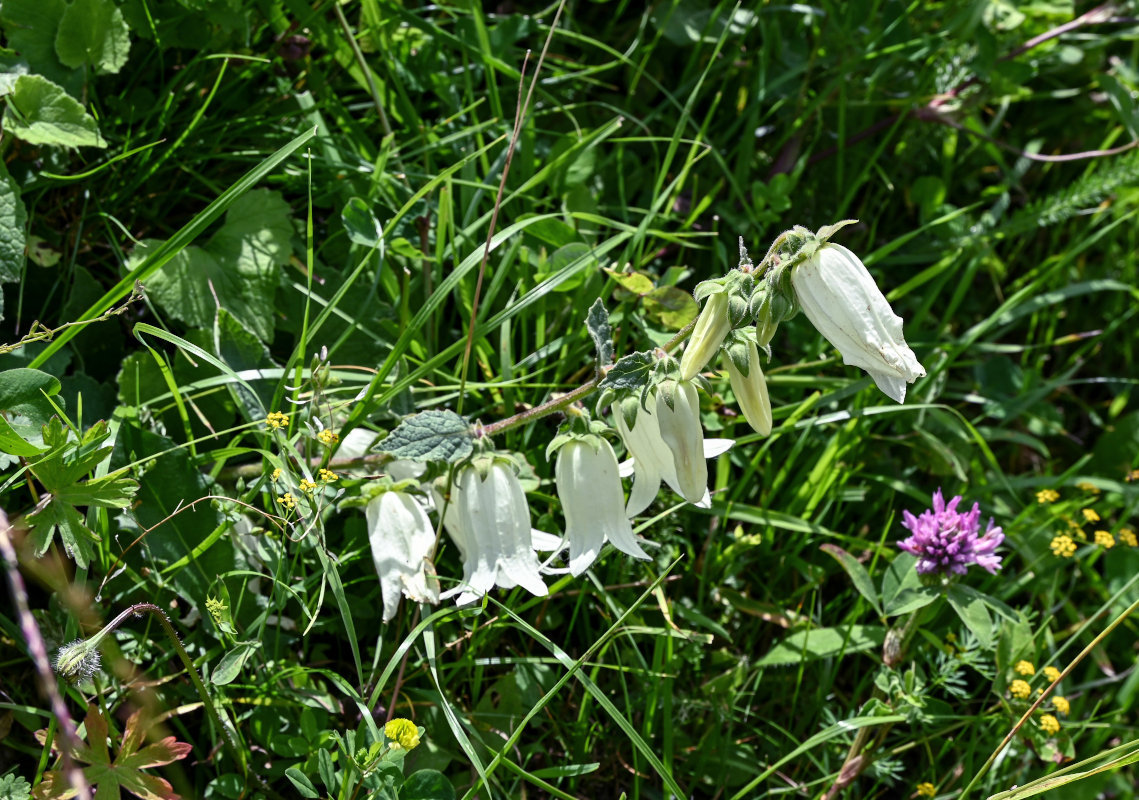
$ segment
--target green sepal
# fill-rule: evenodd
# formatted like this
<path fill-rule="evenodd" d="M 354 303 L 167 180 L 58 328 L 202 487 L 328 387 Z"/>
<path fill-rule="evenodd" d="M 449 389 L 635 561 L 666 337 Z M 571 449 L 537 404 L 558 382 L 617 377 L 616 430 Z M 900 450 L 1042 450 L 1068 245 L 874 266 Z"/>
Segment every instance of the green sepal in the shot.
<path fill-rule="evenodd" d="M 610 428 L 602 422 L 597 420 L 591 420 L 585 425 L 575 425 L 563 426 L 546 448 L 545 455 L 547 461 L 551 460 L 551 456 L 562 447 L 572 441 L 586 442 L 596 453 L 601 451 L 603 440 L 603 434 L 611 432 Z"/>

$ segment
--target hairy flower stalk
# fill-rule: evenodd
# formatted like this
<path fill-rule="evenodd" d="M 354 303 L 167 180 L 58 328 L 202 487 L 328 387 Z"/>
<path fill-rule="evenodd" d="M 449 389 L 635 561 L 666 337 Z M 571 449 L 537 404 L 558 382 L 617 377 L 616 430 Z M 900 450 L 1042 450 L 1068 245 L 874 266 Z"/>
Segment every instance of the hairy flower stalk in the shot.
<path fill-rule="evenodd" d="M 424 507 L 416 497 L 402 491 L 388 491 L 380 494 L 368 503 L 365 510 L 370 543 L 375 567 L 380 579 L 383 602 L 382 621 L 387 622 L 395 616 L 402 595 L 418 603 L 437 603 L 439 598 L 438 584 L 429 562 L 435 539 L 435 531 Z"/>
<path fill-rule="evenodd" d="M 563 444 L 558 451 L 555 472 L 557 489 L 566 519 L 566 538 L 569 544 L 569 565 L 572 576 L 579 576 L 596 561 L 606 541 L 622 552 L 639 559 L 650 559 L 635 539 L 630 521 L 626 515 L 617 459 L 610 444 L 600 436 L 591 436 L 588 440 L 574 439 Z"/>
<path fill-rule="evenodd" d="M 540 575 L 540 564 L 534 552 L 529 509 L 521 483 L 512 468 L 495 458 L 484 470 L 471 465 L 461 469 L 455 480 L 451 501 L 444 516 L 444 526 L 460 551 L 464 569 L 463 585 L 443 593 L 442 598 L 458 594 L 457 603 L 462 604 L 474 601 L 497 585 L 504 589 L 520 585 L 535 595 L 544 596 L 549 592 Z"/>
<path fill-rule="evenodd" d="M 791 271 L 791 281 L 798 304 L 815 327 L 842 354 L 844 363 L 866 370 L 881 390 L 897 402 L 904 402 L 907 385 L 927 373 L 903 338 L 903 320 L 896 315 L 864 265 L 850 250 L 837 244 L 825 243 L 818 247 L 817 251 Z"/>
<path fill-rule="evenodd" d="M 924 574 L 936 572 L 963 575 L 971 564 L 977 564 L 994 575 L 1000 567 L 1003 556 L 995 555 L 995 549 L 1003 542 L 1004 535 L 1001 528 L 994 526 L 991 517 L 984 534 L 980 535 L 980 508 L 977 502 L 968 513 L 958 513 L 957 508 L 962 499 L 960 495 L 953 497 L 947 505 L 939 488 L 933 496 L 933 508 L 925 510 L 918 518 L 907 510 L 903 511 L 903 524 L 913 535 L 897 544 L 901 549 L 918 557 L 917 572 Z"/>
<path fill-rule="evenodd" d="M 729 312 L 729 296 L 727 292 L 717 292 L 709 296 L 681 358 L 680 371 L 682 380 L 690 380 L 696 376 L 717 353 L 724 339 L 732 327 Z"/>

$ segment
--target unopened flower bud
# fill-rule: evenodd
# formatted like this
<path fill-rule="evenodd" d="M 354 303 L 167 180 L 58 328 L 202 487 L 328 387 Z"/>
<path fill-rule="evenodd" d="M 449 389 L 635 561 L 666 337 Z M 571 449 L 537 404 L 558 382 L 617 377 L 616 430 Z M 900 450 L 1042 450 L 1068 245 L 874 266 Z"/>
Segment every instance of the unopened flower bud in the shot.
<path fill-rule="evenodd" d="M 698 375 L 705 366 L 717 353 L 723 340 L 732 327 L 729 312 L 729 298 L 727 292 L 717 292 L 709 296 L 688 342 L 680 363 L 681 379 L 687 381 Z"/>
<path fill-rule="evenodd" d="M 769 435 L 772 429 L 772 412 L 766 382 L 760 362 L 757 345 L 748 337 L 744 342 L 738 342 L 725 352 L 724 363 L 729 375 L 733 392 L 746 420 L 757 433 L 764 436 Z"/>
<path fill-rule="evenodd" d="M 100 667 L 100 654 L 97 644 L 102 635 L 97 635 L 89 639 L 78 639 L 60 648 L 57 653 L 53 666 L 57 674 L 72 682 L 77 683 L 91 678 Z"/>

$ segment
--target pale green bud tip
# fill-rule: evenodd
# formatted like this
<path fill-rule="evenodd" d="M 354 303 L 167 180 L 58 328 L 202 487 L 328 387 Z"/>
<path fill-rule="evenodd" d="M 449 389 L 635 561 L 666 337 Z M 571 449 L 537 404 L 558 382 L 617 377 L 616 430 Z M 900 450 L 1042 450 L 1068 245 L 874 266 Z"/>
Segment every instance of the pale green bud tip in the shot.
<path fill-rule="evenodd" d="M 406 750 L 411 750 L 420 743 L 420 737 L 418 727 L 410 720 L 402 718 L 395 718 L 385 724 L 384 731 L 385 736 L 389 739 L 393 747 L 398 746 Z"/>
<path fill-rule="evenodd" d="M 73 682 L 79 682 L 91 678 L 100 667 L 100 656 L 96 641 L 79 639 L 59 648 L 53 666 L 57 674 Z"/>

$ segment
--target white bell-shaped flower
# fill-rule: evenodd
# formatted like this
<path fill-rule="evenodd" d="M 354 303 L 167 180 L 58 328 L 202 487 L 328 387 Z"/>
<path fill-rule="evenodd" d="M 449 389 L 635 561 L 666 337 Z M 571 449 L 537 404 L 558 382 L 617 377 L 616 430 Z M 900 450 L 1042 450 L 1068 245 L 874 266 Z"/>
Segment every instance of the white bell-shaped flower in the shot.
<path fill-rule="evenodd" d="M 840 245 L 827 243 L 791 271 L 791 281 L 799 306 L 818 331 L 842 354 L 844 363 L 866 370 L 882 391 L 899 403 L 904 401 L 907 385 L 927 373 L 903 338 L 903 320 L 896 315 L 864 265 L 851 251 Z"/>
<path fill-rule="evenodd" d="M 589 442 L 574 438 L 558 448 L 555 472 L 556 485 L 566 519 L 566 538 L 569 544 L 569 570 L 575 577 L 588 569 L 598 557 L 606 541 L 622 552 L 639 559 L 650 559 L 635 539 L 630 522 L 626 515 L 617 459 L 610 444 L 600 437 L 592 437 Z"/>
<path fill-rule="evenodd" d="M 380 580 L 383 603 L 382 620 L 386 622 L 396 615 L 401 595 L 419 603 L 437 603 L 439 599 L 438 584 L 429 560 L 435 540 L 435 530 L 422 503 L 413 495 L 398 491 L 387 491 L 373 498 L 365 508 L 366 518 L 374 564 Z"/>
<path fill-rule="evenodd" d="M 675 488 L 678 494 L 693 503 L 698 502 L 707 491 L 708 471 L 704 448 L 703 430 L 699 412 L 699 399 L 695 385 L 690 381 L 681 381 L 671 384 L 667 381 L 658 386 L 657 416 L 661 439 L 671 451 L 677 484 Z M 662 391 L 672 390 L 673 404 L 671 408 L 660 396 Z"/>
<path fill-rule="evenodd" d="M 444 593 L 443 598 L 458 594 L 457 603 L 464 604 L 473 601 L 495 587 L 511 588 L 519 584 L 535 595 L 544 596 L 549 592 L 540 575 L 540 564 L 535 553 L 528 503 L 518 477 L 508 465 L 496 459 L 485 469 L 485 479 L 474 466 L 464 467 L 455 478 L 451 500 L 444 517 L 444 526 L 460 551 L 464 569 L 463 585 Z"/>
<path fill-rule="evenodd" d="M 656 413 L 657 403 L 655 396 L 650 394 L 646 400 L 646 407 L 640 408 L 632 429 L 626 424 L 622 413 L 618 410 L 614 415 L 616 427 L 631 458 L 621 464 L 619 468 L 621 477 L 634 476 L 634 481 L 626 508 L 626 515 L 631 518 L 640 514 L 648 508 L 657 496 L 662 480 L 677 494 L 682 494 L 671 449 L 662 438 Z M 725 452 L 735 443 L 732 439 L 706 439 L 704 443 L 704 458 L 713 458 Z M 710 495 L 706 488 L 699 500 L 693 502 L 697 507 L 708 508 L 711 504 Z"/>

